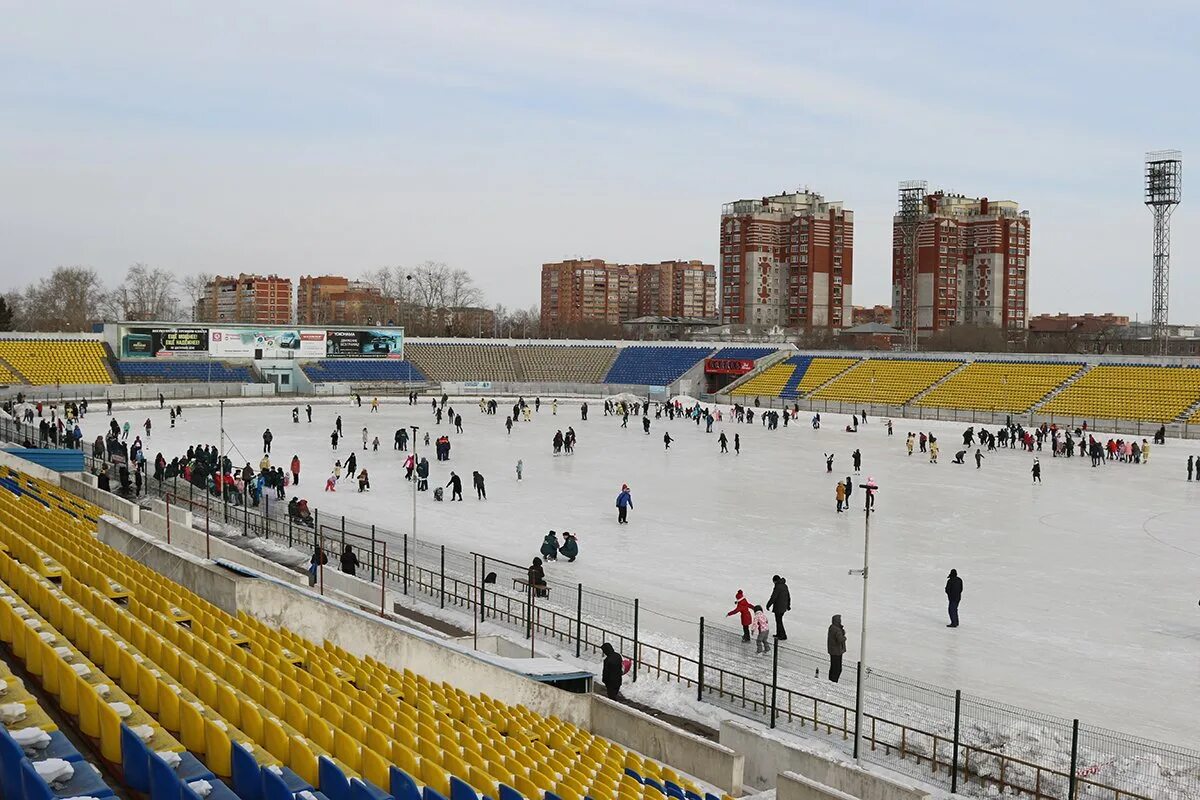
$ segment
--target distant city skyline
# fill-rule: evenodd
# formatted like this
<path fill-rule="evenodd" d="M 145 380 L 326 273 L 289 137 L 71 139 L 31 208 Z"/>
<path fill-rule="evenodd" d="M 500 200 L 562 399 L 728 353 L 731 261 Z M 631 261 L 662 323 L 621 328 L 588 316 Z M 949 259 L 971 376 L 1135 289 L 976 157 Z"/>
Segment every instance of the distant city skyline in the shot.
<path fill-rule="evenodd" d="M 890 303 L 892 220 L 898 181 L 916 178 L 948 190 L 984 188 L 993 201 L 1016 200 L 1034 216 L 1029 314 L 1112 312 L 1146 321 L 1150 311 L 1151 217 L 1142 203 L 1142 153 L 1169 147 L 1184 151 L 1184 199 L 1173 221 L 1171 322 L 1200 322 L 1200 202 L 1189 199 L 1189 158 L 1200 158 L 1200 112 L 1188 98 L 1200 72 L 1200 9 L 1185 3 L 1007 4 L 987 6 L 682 2 L 433 2 L 332 4 L 303 0 L 215 14 L 209 4 L 27 5 L 11 11 L 0 41 L 0 226 L 0 291 L 15 289 L 63 264 L 88 264 L 114 285 L 134 261 L 188 273 L 358 276 L 382 266 L 440 260 L 471 272 L 489 304 L 525 307 L 540 302 L 539 265 L 579 257 L 631 264 L 689 258 L 719 265 L 721 204 L 810 186 L 855 211 L 854 304 Z"/>

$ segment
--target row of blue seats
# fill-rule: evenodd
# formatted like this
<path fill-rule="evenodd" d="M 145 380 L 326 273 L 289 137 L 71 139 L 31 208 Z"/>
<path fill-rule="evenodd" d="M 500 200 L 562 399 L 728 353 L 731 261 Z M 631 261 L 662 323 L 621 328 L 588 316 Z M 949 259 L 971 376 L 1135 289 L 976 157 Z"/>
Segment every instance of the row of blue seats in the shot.
<path fill-rule="evenodd" d="M 303 364 L 302 368 L 310 380 L 317 382 L 388 381 L 421 382 L 428 380 L 417 367 L 407 360 L 379 359 L 370 360 L 323 360 Z"/>
<path fill-rule="evenodd" d="M 814 357 L 810 355 L 798 355 L 787 358 L 785 363 L 796 366 L 796 368 L 779 394 L 781 398 L 794 399 L 799 398 L 800 393 L 798 388 Z"/>
<path fill-rule="evenodd" d="M 740 346 L 731 346 L 721 348 L 710 357 L 716 359 L 751 359 L 756 360 L 776 352 L 778 348 L 768 347 Z"/>
<path fill-rule="evenodd" d="M 115 795 L 98 771 L 83 756 L 61 731 L 50 733 L 50 741 L 47 746 L 36 751 L 37 762 L 53 758 L 68 762 L 74 770 L 72 777 L 67 781 L 52 788 L 38 773 L 32 761 L 4 727 L 0 727 L 0 795 L 15 800 L 55 800 L 59 798 L 90 796 L 101 800 Z"/>
<path fill-rule="evenodd" d="M 622 349 L 604 379 L 605 383 L 622 384 L 638 384 L 664 386 L 672 383 L 711 353 L 709 348 L 697 347 L 632 346 Z"/>
<path fill-rule="evenodd" d="M 249 366 L 238 366 L 215 360 L 203 361 L 190 361 L 150 360 L 140 361 L 117 362 L 116 371 L 123 380 L 138 379 L 148 379 L 165 382 L 227 382 L 250 383 L 257 382 Z"/>

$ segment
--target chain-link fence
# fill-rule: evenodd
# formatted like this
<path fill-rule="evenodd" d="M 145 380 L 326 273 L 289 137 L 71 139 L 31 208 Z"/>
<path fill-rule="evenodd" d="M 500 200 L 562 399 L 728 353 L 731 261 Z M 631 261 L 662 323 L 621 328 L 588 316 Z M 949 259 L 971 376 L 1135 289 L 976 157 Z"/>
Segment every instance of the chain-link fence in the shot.
<path fill-rule="evenodd" d="M 528 566 L 454 548 L 314 510 L 310 525 L 288 516 L 285 503 L 265 494 L 257 507 L 238 496 L 220 495 L 177 477 L 167 481 L 149 480 L 145 490 L 193 511 L 196 528 L 218 526 L 226 533 L 272 539 L 310 553 L 319 542 L 334 565 L 348 544 L 358 555 L 359 577 L 445 607 L 454 606 L 526 636 L 589 654 L 608 641 L 634 663 L 633 671 L 696 687 L 698 697 L 742 715 L 790 731 L 820 734 L 848 752 L 853 752 L 859 697 L 862 704 L 861 756 L 915 778 L 969 794 L 1007 794 L 1044 800 L 1181 800 L 1200 797 L 1200 753 L 938 687 L 869 667 L 862 676 L 856 663 L 847 661 L 836 676 L 829 655 L 771 638 L 761 644 L 752 632 L 748 641 L 736 620 L 698 621 L 695 650 L 677 640 L 643 641 L 641 602 L 575 584 L 550 582 L 541 588 L 530 588 Z M 0 419 L 0 436 L 14 442 L 29 434 L 27 426 Z"/>

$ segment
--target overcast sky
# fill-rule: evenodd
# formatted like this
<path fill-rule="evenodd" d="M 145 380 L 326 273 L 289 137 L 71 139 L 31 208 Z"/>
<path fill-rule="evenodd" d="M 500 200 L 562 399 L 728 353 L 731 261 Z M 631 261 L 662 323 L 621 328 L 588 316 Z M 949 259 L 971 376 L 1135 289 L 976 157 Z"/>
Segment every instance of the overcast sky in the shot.
<path fill-rule="evenodd" d="M 1151 219 L 1141 197 L 1143 151 L 1178 147 L 1185 153 L 1185 200 L 1174 218 L 1171 320 L 1200 323 L 1200 191 L 1188 198 L 1188 175 L 1200 175 L 1200 6 L 1192 2 L 806 3 L 795 0 L 538 2 L 190 2 L 0 2 L 0 288 L 8 290 L 63 264 L 91 264 L 113 283 L 136 260 L 181 271 L 357 274 L 380 265 L 439 260 L 471 270 L 491 303 L 536 304 L 541 262 L 593 256 L 618 261 L 717 260 L 720 204 L 807 185 L 856 213 L 854 301 L 890 302 L 890 220 L 899 180 L 918 178 L 949 191 L 1015 200 L 1032 216 L 1031 312 L 1106 311 L 1149 317 Z"/>

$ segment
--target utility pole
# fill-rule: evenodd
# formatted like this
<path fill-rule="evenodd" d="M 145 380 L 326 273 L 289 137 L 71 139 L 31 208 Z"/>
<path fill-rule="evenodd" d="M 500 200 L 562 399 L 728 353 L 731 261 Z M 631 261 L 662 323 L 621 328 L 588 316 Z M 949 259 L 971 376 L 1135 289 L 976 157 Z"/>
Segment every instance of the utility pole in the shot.
<path fill-rule="evenodd" d="M 863 692 L 863 683 L 867 674 L 867 620 L 868 598 L 869 556 L 869 532 L 870 518 L 874 503 L 874 495 L 879 486 L 869 477 L 866 482 L 858 486 L 864 490 L 865 501 L 864 544 L 863 569 L 859 570 L 850 570 L 850 575 L 861 574 L 863 582 L 863 596 L 862 600 L 860 646 L 858 677 L 856 684 L 855 727 L 854 756 L 858 765 L 862 767 Z"/>
<path fill-rule="evenodd" d="M 411 425 L 412 435 L 413 478 L 412 507 L 412 537 L 415 545 L 417 538 L 417 488 L 419 480 L 417 473 L 418 462 L 417 453 L 417 434 L 420 427 L 416 425 Z"/>

